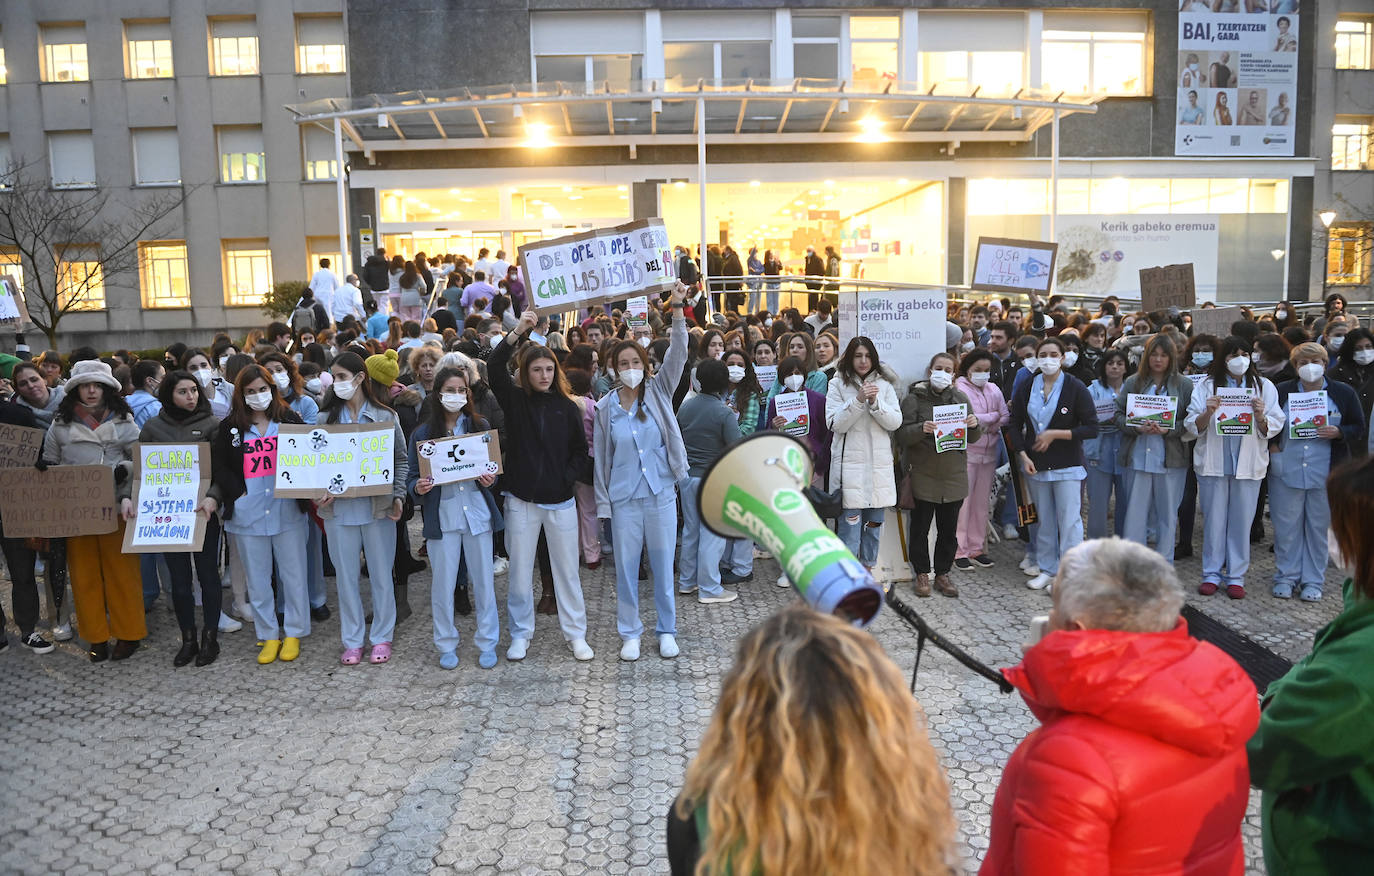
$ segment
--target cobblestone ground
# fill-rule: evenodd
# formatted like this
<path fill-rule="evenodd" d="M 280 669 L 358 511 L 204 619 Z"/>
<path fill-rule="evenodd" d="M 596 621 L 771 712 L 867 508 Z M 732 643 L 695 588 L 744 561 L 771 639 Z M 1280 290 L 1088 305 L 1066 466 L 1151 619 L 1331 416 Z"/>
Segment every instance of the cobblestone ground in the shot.
<path fill-rule="evenodd" d="M 211 668 L 171 668 L 179 638 L 165 596 L 150 615 L 151 636 L 133 660 L 92 666 L 74 641 L 43 657 L 23 651 L 10 624 L 10 648 L 0 658 L 0 739 L 5 740 L 0 792 L 0 871 L 7 873 L 252 872 L 666 873 L 664 818 L 709 715 L 737 638 L 792 597 L 774 586 L 776 563 L 760 559 L 738 602 L 717 607 L 679 600 L 680 658 L 663 661 L 648 638 L 638 663 L 620 663 L 610 557 L 599 572 L 582 572 L 595 660 L 578 664 L 564 645 L 553 618 L 541 616 L 527 661 L 478 669 L 470 618 L 462 619 L 461 667 L 452 673 L 439 669 L 431 639 L 428 572 L 413 579 L 410 598 L 416 614 L 398 628 L 395 658 L 386 666 L 340 667 L 337 619 L 316 625 L 296 663 L 257 667 L 252 628 L 223 636 L 223 655 Z M 916 689 L 949 777 L 966 869 L 974 871 L 986 850 L 991 805 L 1003 763 L 1034 722 L 1018 697 L 1003 694 L 938 651 L 926 651 Z M 954 574 L 962 598 L 908 599 L 934 627 L 994 667 L 1015 662 L 1031 615 L 1047 611 L 1049 598 L 1023 587 L 1019 545 L 996 545 L 993 570 Z M 1313 633 L 1339 611 L 1339 582 L 1331 572 L 1324 601 L 1314 605 L 1268 597 L 1273 555 L 1257 545 L 1247 600 L 1196 596 L 1197 559 L 1178 563 L 1192 603 L 1292 660 L 1306 653 Z M 871 629 L 904 672 L 913 666 L 915 635 L 889 611 Z M 1260 872 L 1258 794 L 1253 794 L 1245 831 L 1250 872 Z"/>

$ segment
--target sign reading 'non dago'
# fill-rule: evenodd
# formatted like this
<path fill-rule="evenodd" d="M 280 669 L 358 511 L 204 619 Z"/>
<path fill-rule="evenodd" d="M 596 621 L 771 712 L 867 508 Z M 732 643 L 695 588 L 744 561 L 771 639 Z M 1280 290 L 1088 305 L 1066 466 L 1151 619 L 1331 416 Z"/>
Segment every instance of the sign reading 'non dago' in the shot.
<path fill-rule="evenodd" d="M 389 423 L 299 425 L 282 424 L 279 428 L 275 465 L 275 495 L 284 498 L 354 497 L 385 494 L 392 490 L 396 449 L 394 425 Z"/>
<path fill-rule="evenodd" d="M 562 311 L 599 302 L 625 300 L 638 296 L 669 291 L 676 282 L 675 265 L 663 220 L 654 218 L 521 246 L 518 251 L 532 307 L 538 311 Z"/>

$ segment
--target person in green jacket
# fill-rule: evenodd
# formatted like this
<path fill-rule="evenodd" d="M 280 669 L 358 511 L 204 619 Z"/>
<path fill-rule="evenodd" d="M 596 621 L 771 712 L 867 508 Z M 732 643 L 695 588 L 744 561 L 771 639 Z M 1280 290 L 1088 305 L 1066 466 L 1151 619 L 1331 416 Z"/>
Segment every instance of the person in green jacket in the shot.
<path fill-rule="evenodd" d="M 1354 577 L 1344 582 L 1344 610 L 1316 636 L 1312 652 L 1267 690 L 1259 729 L 1248 745 L 1251 783 L 1262 791 L 1262 830 L 1265 864 L 1269 874 L 1341 874 L 1366 872 L 1374 853 L 1374 538 L 1374 459 L 1368 458 L 1347 464 L 1330 475 L 1327 486 L 1333 529 L 1341 553 L 1354 568 Z"/>

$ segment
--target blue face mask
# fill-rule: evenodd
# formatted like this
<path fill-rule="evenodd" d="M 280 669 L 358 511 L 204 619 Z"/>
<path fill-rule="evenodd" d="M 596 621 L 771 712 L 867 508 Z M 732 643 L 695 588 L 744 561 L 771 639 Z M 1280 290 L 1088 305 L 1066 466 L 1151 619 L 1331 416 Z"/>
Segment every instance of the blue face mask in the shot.
<path fill-rule="evenodd" d="M 1196 353 L 1192 354 L 1191 359 L 1194 366 L 1200 368 L 1204 368 L 1211 364 L 1213 357 L 1212 353 L 1208 352 L 1204 353 Z"/>

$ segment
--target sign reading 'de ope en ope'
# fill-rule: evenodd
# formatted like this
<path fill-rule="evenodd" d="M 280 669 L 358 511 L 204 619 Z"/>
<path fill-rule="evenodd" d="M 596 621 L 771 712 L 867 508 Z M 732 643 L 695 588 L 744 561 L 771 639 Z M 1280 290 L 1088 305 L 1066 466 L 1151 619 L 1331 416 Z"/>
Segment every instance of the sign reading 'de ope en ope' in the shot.
<path fill-rule="evenodd" d="M 655 218 L 636 221 L 613 227 L 520 246 L 518 252 L 531 304 L 536 311 L 561 311 L 607 301 L 627 300 L 638 296 L 669 291 L 676 284 L 675 262 L 662 219 Z"/>

